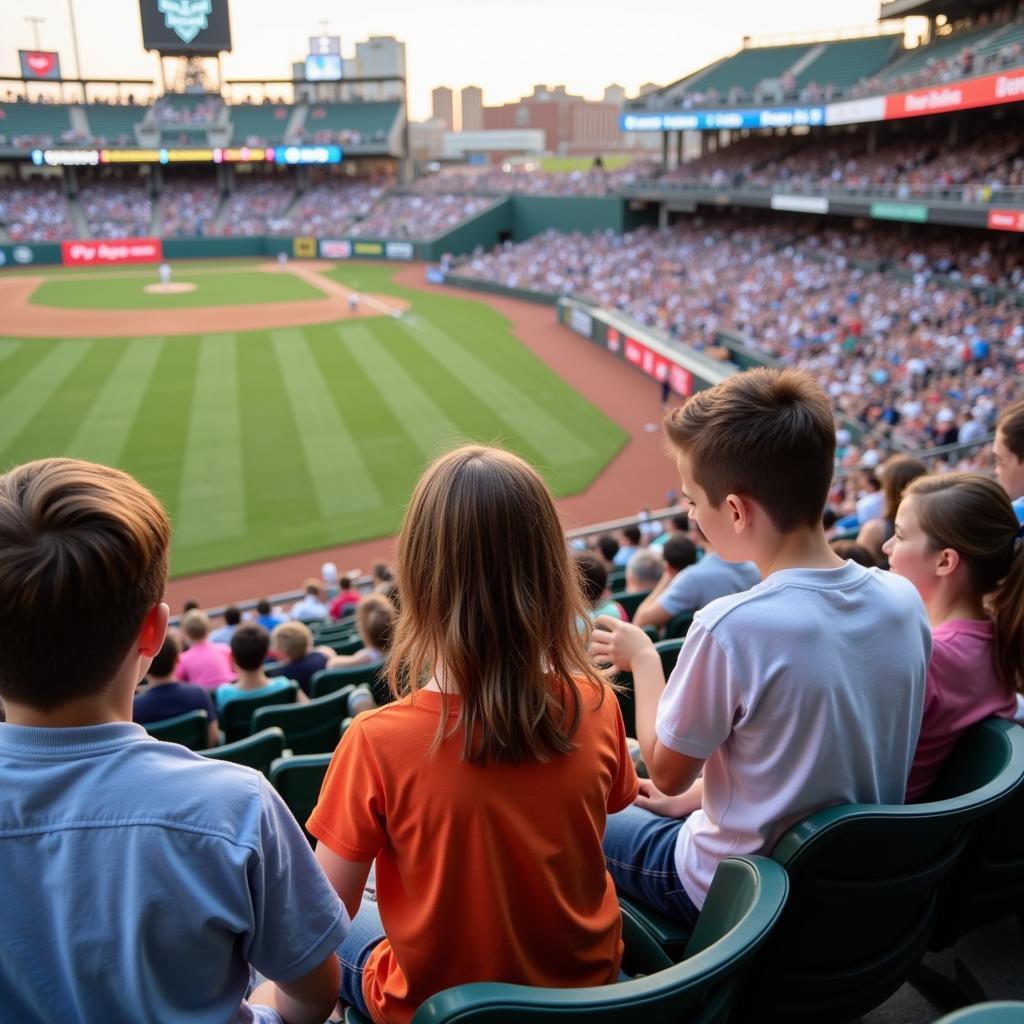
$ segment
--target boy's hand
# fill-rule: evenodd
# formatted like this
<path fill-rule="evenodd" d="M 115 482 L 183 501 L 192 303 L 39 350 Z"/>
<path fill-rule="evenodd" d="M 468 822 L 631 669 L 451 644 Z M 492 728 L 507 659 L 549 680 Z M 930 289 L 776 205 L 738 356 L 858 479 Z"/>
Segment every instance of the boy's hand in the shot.
<path fill-rule="evenodd" d="M 702 797 L 702 783 L 700 779 L 687 790 L 678 796 L 669 796 L 661 792 L 650 779 L 639 779 L 639 793 L 635 801 L 635 805 L 660 816 L 672 818 L 684 818 L 701 807 Z"/>
<path fill-rule="evenodd" d="M 633 671 L 634 659 L 648 652 L 656 655 L 652 642 L 645 632 L 638 627 L 608 615 L 602 615 L 596 621 L 597 628 L 593 631 L 591 639 L 591 649 L 600 664 L 613 666 L 620 671 Z"/>

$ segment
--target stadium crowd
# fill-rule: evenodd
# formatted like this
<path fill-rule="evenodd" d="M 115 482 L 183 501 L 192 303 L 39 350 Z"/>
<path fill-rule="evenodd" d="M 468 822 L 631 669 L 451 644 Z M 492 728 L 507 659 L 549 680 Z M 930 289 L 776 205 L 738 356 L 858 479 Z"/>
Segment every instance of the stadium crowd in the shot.
<path fill-rule="evenodd" d="M 366 216 L 351 226 L 348 233 L 355 237 L 411 239 L 429 239 L 451 229 L 468 218 L 480 213 L 493 203 L 493 199 L 485 196 L 435 194 L 428 196 L 417 194 L 389 195 L 375 205 Z"/>
<path fill-rule="evenodd" d="M 4 181 L 0 186 L 0 221 L 14 242 L 54 242 L 73 236 L 74 230 L 72 225 L 69 206 L 63 181 L 34 179 L 13 183 Z"/>
<path fill-rule="evenodd" d="M 784 364 L 810 370 L 825 385 L 838 411 L 863 423 L 873 433 L 914 450 L 949 438 L 952 425 L 962 426 L 975 419 L 990 427 L 997 411 L 1016 395 L 1024 362 L 1024 309 L 1013 294 L 994 299 L 935 276 L 924 253 L 908 252 L 897 236 L 884 234 L 854 244 L 882 256 L 887 242 L 891 253 L 917 266 L 910 276 L 857 267 L 843 251 L 846 237 L 837 232 L 816 248 L 786 220 L 760 223 L 745 219 L 695 220 L 663 232 L 644 228 L 622 236 L 546 233 L 519 245 L 507 243 L 490 253 L 471 256 L 455 269 L 459 275 L 523 289 L 583 295 L 600 306 L 619 310 L 687 345 L 724 357 L 716 343 L 719 332 L 731 332 Z M 994 264 L 1009 267 L 1018 296 L 1024 284 L 1019 256 L 1006 256 Z M 983 247 L 971 255 L 959 254 L 969 273 L 987 264 Z"/>
<path fill-rule="evenodd" d="M 285 212 L 295 198 L 295 182 L 289 177 L 252 176 L 237 178 L 233 192 L 227 202 L 227 209 L 218 233 L 224 236 L 239 237 L 277 233 L 286 230 Z"/>
<path fill-rule="evenodd" d="M 206 175 L 165 180 L 158 202 L 159 217 L 161 226 L 160 233 L 166 237 L 204 236 L 210 233 L 220 198 L 216 183 Z"/>
<path fill-rule="evenodd" d="M 393 185 L 392 179 L 331 179 L 314 185 L 301 195 L 285 216 L 279 221 L 282 233 L 325 235 L 348 233 L 353 223 L 368 216 L 376 203 Z"/>
<path fill-rule="evenodd" d="M 151 227 L 153 204 L 148 181 L 124 178 L 91 180 L 82 185 L 78 194 L 78 201 L 84 213 L 92 237 L 113 239 L 149 235 Z"/>

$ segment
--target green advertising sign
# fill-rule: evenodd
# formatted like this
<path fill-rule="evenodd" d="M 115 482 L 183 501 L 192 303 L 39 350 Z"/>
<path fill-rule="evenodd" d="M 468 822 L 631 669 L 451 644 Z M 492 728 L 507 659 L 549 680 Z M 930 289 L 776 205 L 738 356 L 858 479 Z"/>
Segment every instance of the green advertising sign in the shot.
<path fill-rule="evenodd" d="M 877 219 L 922 223 L 928 221 L 928 207 L 924 205 L 893 202 L 877 202 L 870 205 L 870 217 Z"/>

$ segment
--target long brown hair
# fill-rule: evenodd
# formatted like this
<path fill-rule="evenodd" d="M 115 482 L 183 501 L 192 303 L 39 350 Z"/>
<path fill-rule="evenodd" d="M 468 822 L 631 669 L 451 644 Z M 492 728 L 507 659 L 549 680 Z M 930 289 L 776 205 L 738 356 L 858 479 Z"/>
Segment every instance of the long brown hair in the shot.
<path fill-rule="evenodd" d="M 588 656 L 577 624 L 588 614 L 550 492 L 535 470 L 520 458 L 496 448 L 467 445 L 439 458 L 422 476 L 415 489 L 399 535 L 396 571 L 401 607 L 388 660 L 389 683 L 395 695 L 422 689 L 436 670 L 442 671 L 442 714 L 433 747 L 462 730 L 462 759 L 476 763 L 540 761 L 570 752 L 582 717 L 581 682 L 603 696 L 606 685 Z M 448 683 L 459 697 L 457 721 L 448 729 L 450 697 Z"/>
<path fill-rule="evenodd" d="M 994 657 L 997 676 L 1009 692 L 1020 688 L 1024 677 L 1024 542 L 1020 539 L 1017 519 L 1007 494 L 996 482 L 979 474 L 952 473 L 939 476 L 933 475 L 918 478 L 905 491 L 904 498 L 915 496 L 915 511 L 924 532 L 935 549 L 951 548 L 959 553 L 967 568 L 969 581 L 979 595 L 985 595 L 987 608 L 994 621 Z"/>

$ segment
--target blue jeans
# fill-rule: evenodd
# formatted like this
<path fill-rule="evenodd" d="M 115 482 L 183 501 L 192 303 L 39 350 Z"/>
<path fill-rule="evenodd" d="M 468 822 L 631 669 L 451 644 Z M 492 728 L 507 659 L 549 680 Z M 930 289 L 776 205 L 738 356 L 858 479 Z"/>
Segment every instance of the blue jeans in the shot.
<path fill-rule="evenodd" d="M 629 896 L 692 929 L 700 913 L 684 889 L 675 867 L 674 854 L 681 820 L 660 816 L 631 804 L 624 811 L 608 816 L 603 843 L 607 866 L 619 892 Z"/>
<path fill-rule="evenodd" d="M 367 1017 L 371 1017 L 363 995 L 362 985 L 364 969 L 371 953 L 385 936 L 375 896 L 371 889 L 364 895 L 349 932 L 337 950 L 341 968 L 341 975 L 339 996 L 342 1002 L 354 1007 Z"/>

